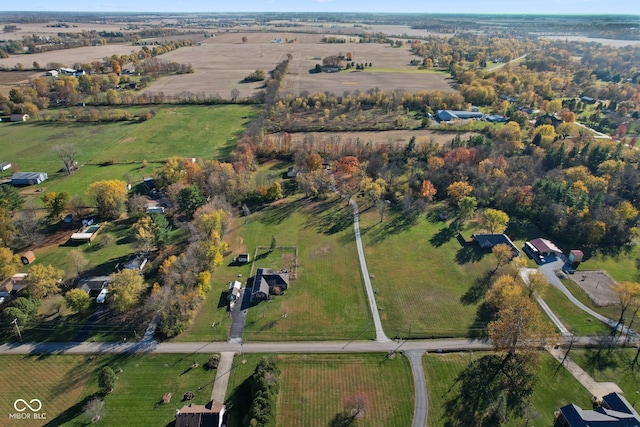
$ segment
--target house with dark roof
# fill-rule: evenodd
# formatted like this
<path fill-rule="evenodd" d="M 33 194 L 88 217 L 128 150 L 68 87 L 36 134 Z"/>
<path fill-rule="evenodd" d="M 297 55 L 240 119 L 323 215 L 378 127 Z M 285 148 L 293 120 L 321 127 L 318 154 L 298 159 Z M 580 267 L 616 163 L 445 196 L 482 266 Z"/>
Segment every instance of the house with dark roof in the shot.
<path fill-rule="evenodd" d="M 222 427 L 223 417 L 226 409 L 223 403 L 213 400 L 204 405 L 189 404 L 176 411 L 175 427 Z"/>
<path fill-rule="evenodd" d="M 108 286 L 111 280 L 109 276 L 92 276 L 90 277 L 86 277 L 81 279 L 76 287 L 84 291 L 91 297 L 96 297 L 100 294 L 102 290 L 107 289 Z"/>
<path fill-rule="evenodd" d="M 584 410 L 574 404 L 570 404 L 560 408 L 555 425 L 559 427 L 640 427 L 640 416 L 629 402 L 620 394 L 616 392 L 603 396 L 601 405 L 592 410 Z"/>
<path fill-rule="evenodd" d="M 251 297 L 251 301 L 257 301 L 269 299 L 270 295 L 277 294 L 288 289 L 289 283 L 289 273 L 284 270 L 277 272 L 269 268 L 258 268 L 253 283 Z"/>
<path fill-rule="evenodd" d="M 436 110 L 436 116 L 439 121 L 449 122 L 458 119 L 479 119 L 484 117 L 484 114 L 480 112 L 466 111 L 442 110 Z"/>
<path fill-rule="evenodd" d="M 508 236 L 504 234 L 474 234 L 473 238 L 478 244 L 482 249 L 488 250 L 492 250 L 493 247 L 499 244 L 504 244 L 508 246 L 511 250 L 514 257 L 519 256 L 520 252 L 518 248 Z"/>

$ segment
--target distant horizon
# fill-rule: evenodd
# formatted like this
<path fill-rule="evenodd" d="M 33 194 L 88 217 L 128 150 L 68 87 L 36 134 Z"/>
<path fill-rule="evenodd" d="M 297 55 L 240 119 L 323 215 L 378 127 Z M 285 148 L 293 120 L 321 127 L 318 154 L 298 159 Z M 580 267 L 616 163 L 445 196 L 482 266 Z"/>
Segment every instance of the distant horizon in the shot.
<path fill-rule="evenodd" d="M 239 2 L 229 2 L 194 0 L 159 1 L 141 0 L 134 2 L 119 0 L 109 0 L 93 3 L 85 3 L 80 6 L 77 1 L 72 2 L 65 0 L 54 2 L 39 0 L 33 0 L 24 4 L 25 10 L 9 10 L 16 4 L 7 2 L 7 6 L 0 6 L 0 12 L 18 13 L 48 12 L 107 13 L 226 13 L 354 13 L 397 14 L 500 15 L 607 15 L 638 16 L 640 22 L 640 2 L 633 1 L 636 5 L 622 4 L 622 2 L 603 2 L 596 0 L 461 0 L 451 3 L 431 0 L 420 3 L 405 1 L 392 2 L 376 0 L 246 0 Z M 78 11 L 78 6 L 89 9 Z"/>

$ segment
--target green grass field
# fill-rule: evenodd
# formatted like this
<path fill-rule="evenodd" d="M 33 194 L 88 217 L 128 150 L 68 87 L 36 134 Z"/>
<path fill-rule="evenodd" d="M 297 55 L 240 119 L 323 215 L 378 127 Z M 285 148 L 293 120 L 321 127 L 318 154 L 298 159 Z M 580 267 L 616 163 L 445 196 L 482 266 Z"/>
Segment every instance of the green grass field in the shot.
<path fill-rule="evenodd" d="M 130 355 L 124 356 L 108 355 L 86 356 L 0 356 L 0 376 L 3 380 L 0 390 L 0 408 L 3 414 L 2 426 L 47 425 L 81 426 L 90 424 L 82 409 L 98 390 L 98 375 L 103 366 L 110 366 L 118 376 L 115 388 L 105 399 L 104 416 L 97 426 L 165 426 L 174 420 L 175 410 L 184 404 L 181 400 L 184 392 L 191 391 L 196 395 L 192 403 L 203 404 L 210 400 L 216 371 L 203 368 L 210 355 L 204 354 L 189 355 L 173 354 L 169 355 Z M 7 424 L 8 414 L 14 412 L 12 405 L 17 398 L 28 400 L 35 398 L 40 399 L 47 417 L 46 421 L 36 423 L 22 420 Z M 171 404 L 158 404 L 165 393 L 172 393 Z M 194 361 L 200 365 L 196 368 L 191 368 Z"/>
<path fill-rule="evenodd" d="M 272 235 L 276 237 L 278 246 L 298 246 L 298 278 L 292 281 L 285 294 L 274 298 L 272 302 L 262 302 L 249 309 L 244 335 L 246 340 L 293 340 L 350 339 L 359 335 L 361 339 L 373 339 L 373 329 L 370 325 L 371 320 L 360 271 L 353 232 L 351 211 L 342 200 L 335 197 L 323 202 L 313 202 L 297 197 L 290 197 L 249 216 L 242 233 L 246 250 L 253 255 L 256 246 L 270 246 Z M 275 252 L 256 261 L 256 267 L 282 268 L 289 264 L 286 253 Z"/>
<path fill-rule="evenodd" d="M 605 270 L 617 281 L 629 281 L 636 282 L 640 281 L 640 265 L 637 260 L 640 259 L 640 247 L 636 241 L 636 245 L 627 253 L 620 254 L 619 256 L 605 256 L 597 254 L 589 258 L 582 263 L 579 268 L 585 270 Z"/>
<path fill-rule="evenodd" d="M 429 222 L 423 214 L 414 224 L 404 222 L 401 213 L 387 215 L 383 223 L 379 223 L 379 215 L 374 212 L 367 212 L 361 215 L 361 229 L 368 266 L 386 334 L 391 337 L 398 336 L 415 338 L 437 336 L 466 336 L 484 328 L 485 323 L 476 321 L 478 306 L 484 295 L 474 291 L 481 288 L 478 283 L 484 274 L 495 266 L 493 256 L 483 252 L 474 246 L 462 247 L 446 222 Z M 469 238 L 473 231 L 465 229 L 462 234 Z"/>
<path fill-rule="evenodd" d="M 573 333 L 580 336 L 587 335 L 607 334 L 612 330 L 606 325 L 592 316 L 586 313 L 571 303 L 565 295 L 553 286 L 548 286 L 543 297 L 544 300 L 551 309 L 560 319 L 563 324 Z"/>
<path fill-rule="evenodd" d="M 536 385 L 530 401 L 530 407 L 526 410 L 524 418 L 510 420 L 505 426 L 552 426 L 554 419 L 554 411 L 569 403 L 574 403 L 584 408 L 590 408 L 590 394 L 563 368 L 554 375 L 558 363 L 548 354 L 544 352 L 541 366 L 537 371 Z M 464 354 L 457 353 L 455 354 L 427 354 L 424 359 L 425 374 L 429 393 L 429 415 L 428 426 L 432 427 L 443 425 L 446 418 L 444 404 L 455 393 L 449 389 L 454 385 L 456 377 L 468 364 L 471 356 L 475 359 L 482 357 L 484 353 Z"/>
<path fill-rule="evenodd" d="M 597 348 L 590 349 L 575 349 L 571 351 L 570 357 L 597 381 L 602 382 L 614 382 L 620 387 L 631 404 L 638 408 L 636 404 L 640 403 L 640 367 L 636 366 L 631 370 L 631 365 L 636 355 L 636 348 L 616 348 L 612 350 L 605 349 L 599 352 Z"/>
<path fill-rule="evenodd" d="M 314 427 L 327 425 L 336 414 L 344 409 L 344 401 L 357 392 L 364 394 L 369 402 L 369 408 L 363 419 L 358 421 L 357 426 L 404 427 L 411 425 L 414 403 L 414 387 L 408 360 L 398 355 L 392 360 L 386 359 L 384 354 L 322 355 L 283 354 L 276 357 L 277 365 L 281 371 L 276 425 L 282 427 Z M 230 409 L 228 427 L 239 427 L 242 416 L 247 409 L 246 381 L 252 373 L 261 355 L 246 355 L 246 364 L 242 364 L 238 356 L 235 361 L 227 393 L 227 405 Z"/>
<path fill-rule="evenodd" d="M 71 194 L 83 194 L 90 183 L 102 179 L 126 179 L 128 174 L 134 184 L 143 177 L 153 174 L 153 162 L 162 162 L 169 156 L 221 159 L 226 157 L 233 148 L 243 128 L 255 112 L 253 107 L 237 105 L 219 106 L 158 106 L 156 117 L 144 122 L 87 123 L 34 121 L 24 123 L 2 124 L 3 142 L 3 160 L 15 163 L 19 171 L 41 171 L 49 173 L 49 180 L 35 188 L 45 188 L 49 191 L 66 191 Z M 59 172 L 63 164 L 51 150 L 54 145 L 68 143 L 75 145 L 80 170 L 71 177 Z M 139 169 L 143 160 L 149 162 L 149 170 Z M 98 166 L 113 161 L 115 166 Z"/>

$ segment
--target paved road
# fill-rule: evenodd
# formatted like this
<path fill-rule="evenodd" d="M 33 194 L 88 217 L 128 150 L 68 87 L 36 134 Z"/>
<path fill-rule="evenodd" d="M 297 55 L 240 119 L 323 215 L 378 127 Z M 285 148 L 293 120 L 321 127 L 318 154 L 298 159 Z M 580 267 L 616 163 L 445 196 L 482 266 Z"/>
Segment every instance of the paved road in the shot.
<path fill-rule="evenodd" d="M 383 343 L 390 341 L 384 332 L 379 314 L 374 292 L 372 287 L 364 253 L 361 238 L 359 224 L 359 215 L 358 206 L 355 200 L 351 199 L 349 201 L 353 208 L 354 228 L 355 236 L 359 259 L 360 264 L 371 311 L 376 331 L 376 341 Z"/>
<path fill-rule="evenodd" d="M 427 425 L 428 413 L 428 400 L 427 389 L 423 365 L 423 360 L 424 350 L 411 350 L 409 351 L 404 351 L 404 353 L 410 361 L 414 380 L 415 392 L 415 401 L 413 422 L 411 427 L 424 427 Z"/>

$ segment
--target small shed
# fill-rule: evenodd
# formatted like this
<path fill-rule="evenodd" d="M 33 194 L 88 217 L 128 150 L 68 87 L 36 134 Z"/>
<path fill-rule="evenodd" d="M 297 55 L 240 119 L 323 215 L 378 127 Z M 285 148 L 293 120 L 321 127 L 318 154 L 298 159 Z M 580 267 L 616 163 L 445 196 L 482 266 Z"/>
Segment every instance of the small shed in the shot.
<path fill-rule="evenodd" d="M 228 301 L 232 302 L 236 301 L 239 297 L 241 292 L 241 282 L 235 280 L 229 283 L 229 290 L 228 295 L 227 297 Z"/>
<path fill-rule="evenodd" d="M 582 262 L 584 255 L 582 251 L 580 250 L 571 250 L 569 254 L 569 258 L 568 259 L 571 264 L 575 266 L 576 266 L 581 262 Z"/>
<path fill-rule="evenodd" d="M 9 169 L 11 169 L 12 165 L 10 162 L 1 162 L 0 165 L 0 171 L 5 171 Z"/>
<path fill-rule="evenodd" d="M 23 265 L 27 265 L 31 263 L 36 259 L 35 255 L 33 251 L 27 251 L 22 254 L 20 258 Z"/>
<path fill-rule="evenodd" d="M 245 264 L 249 262 L 250 262 L 250 255 L 247 253 L 241 253 L 235 258 L 235 262 L 239 264 Z"/>
<path fill-rule="evenodd" d="M 143 253 L 139 253 L 131 256 L 128 262 L 124 264 L 124 268 L 127 269 L 142 271 L 145 266 L 148 260 L 147 256 Z"/>
<path fill-rule="evenodd" d="M 30 116 L 27 114 L 11 114 L 10 119 L 11 122 L 22 122 L 26 121 L 30 119 Z"/>

